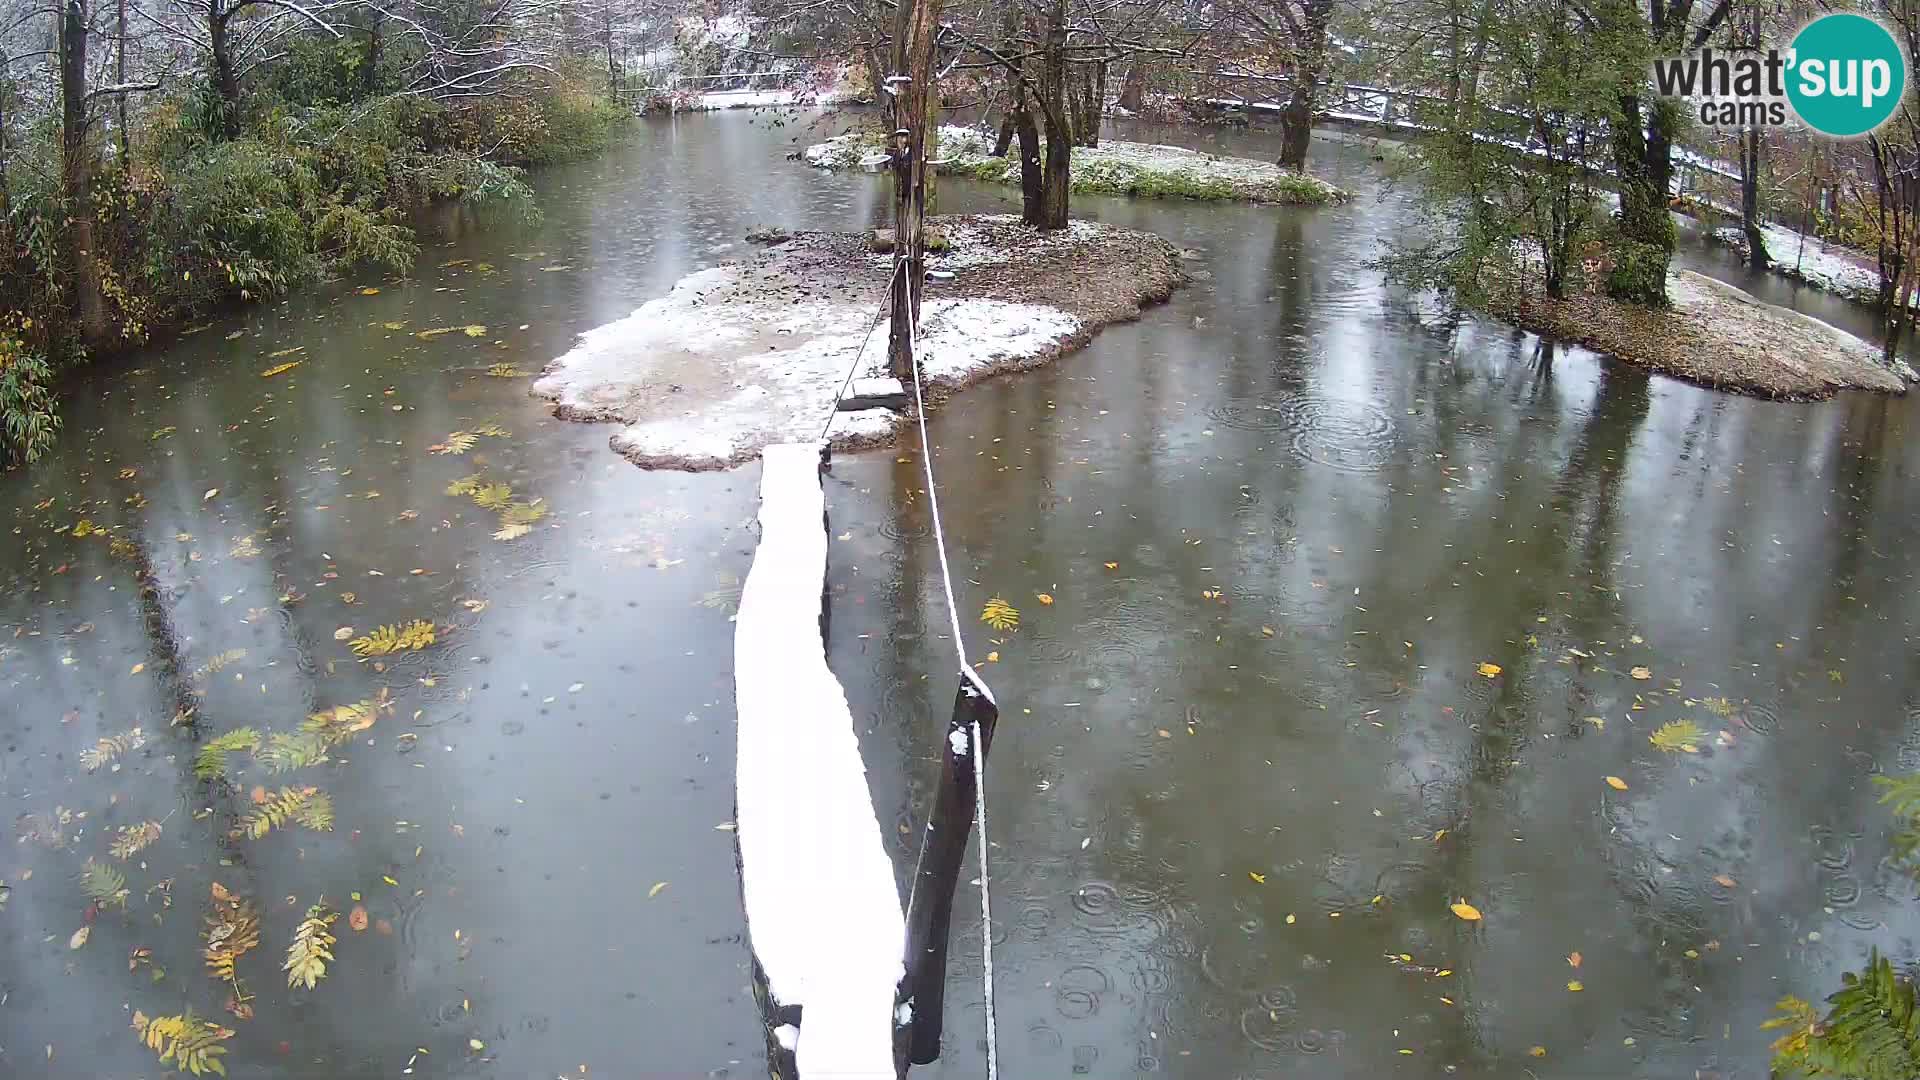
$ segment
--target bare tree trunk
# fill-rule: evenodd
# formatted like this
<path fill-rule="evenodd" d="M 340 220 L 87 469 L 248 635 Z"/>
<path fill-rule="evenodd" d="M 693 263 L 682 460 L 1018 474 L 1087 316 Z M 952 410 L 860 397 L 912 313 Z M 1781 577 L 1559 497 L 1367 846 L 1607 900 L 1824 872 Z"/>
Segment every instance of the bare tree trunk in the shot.
<path fill-rule="evenodd" d="M 380 68 L 384 58 L 385 37 L 384 32 L 385 13 L 376 6 L 371 9 L 368 27 L 368 42 L 365 66 L 362 76 L 364 94 L 369 97 L 375 96 L 381 91 Z"/>
<path fill-rule="evenodd" d="M 63 0 L 58 43 L 61 88 L 62 186 L 71 230 L 69 239 L 71 286 L 83 343 L 92 346 L 107 339 L 105 306 L 94 248 L 92 190 L 94 165 L 86 115 L 88 23 L 84 0 Z"/>
<path fill-rule="evenodd" d="M 127 0 L 116 0 L 116 83 L 123 85 L 127 84 Z M 117 96 L 117 135 L 119 166 L 124 173 L 131 165 L 127 94 L 122 93 Z"/>
<path fill-rule="evenodd" d="M 229 37 L 229 12 L 222 5 L 221 0 L 210 0 L 208 25 L 216 115 L 213 119 L 213 136 L 222 140 L 231 138 L 237 133 L 240 110 L 240 89 Z"/>
<path fill-rule="evenodd" d="M 889 341 L 889 372 L 903 381 L 913 379 L 912 328 L 919 316 L 925 266 L 924 220 L 927 170 L 927 122 L 934 75 L 933 58 L 940 0 L 909 0 L 898 5 L 893 46 L 894 69 L 908 79 L 893 97 L 895 130 L 906 134 L 894 137 L 895 218 L 893 299 Z"/>
<path fill-rule="evenodd" d="M 1117 106 L 1137 114 L 1143 108 L 1146 85 L 1146 65 L 1144 60 L 1137 58 L 1129 63 L 1128 67 L 1117 102 Z"/>
<path fill-rule="evenodd" d="M 1015 108 L 1011 113 L 1017 135 L 1020 155 L 1023 223 L 1040 228 L 1044 223 L 1043 203 L 1043 175 L 1039 134 L 1027 98 L 1024 86 L 1016 81 Z"/>
<path fill-rule="evenodd" d="M 1006 157 L 1015 135 L 1015 124 L 1014 109 L 1010 106 L 1003 114 L 994 146 L 990 152 L 991 157 Z M 1017 86 L 1014 92 L 1018 93 Z"/>
<path fill-rule="evenodd" d="M 1052 0 L 1048 10 L 1038 100 L 1046 141 L 1038 228 L 1047 230 L 1064 228 L 1068 225 L 1072 134 L 1066 108 L 1067 0 Z"/>
<path fill-rule="evenodd" d="M 1762 226 L 1759 197 L 1760 153 L 1763 139 L 1759 128 L 1749 127 L 1740 134 L 1741 162 L 1742 225 L 1748 246 L 1747 261 L 1755 271 L 1765 272 L 1770 264 Z"/>
<path fill-rule="evenodd" d="M 1282 151 L 1278 164 L 1283 168 L 1304 171 L 1310 144 L 1320 85 L 1327 75 L 1328 35 L 1332 12 L 1332 0 L 1306 0 L 1296 35 L 1296 57 L 1291 96 L 1281 115 Z"/>
<path fill-rule="evenodd" d="M 1108 63 L 1104 59 L 1095 64 L 1089 86 L 1090 96 L 1088 113 L 1091 121 L 1084 142 L 1085 147 L 1095 148 L 1099 146 L 1104 115 L 1108 70 Z"/>

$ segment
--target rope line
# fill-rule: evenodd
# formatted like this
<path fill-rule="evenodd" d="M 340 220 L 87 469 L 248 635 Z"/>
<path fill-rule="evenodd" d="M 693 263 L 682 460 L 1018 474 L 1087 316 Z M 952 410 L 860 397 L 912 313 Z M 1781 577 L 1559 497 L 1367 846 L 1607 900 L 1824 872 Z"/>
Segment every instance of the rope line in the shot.
<path fill-rule="evenodd" d="M 956 651 L 963 679 L 993 703 L 993 693 L 966 660 L 939 507 L 933 465 L 933 450 L 927 430 L 915 298 L 908 296 L 909 353 L 911 357 L 917 420 L 922 442 L 923 464 L 937 553 Z M 997 1053 L 988 857 L 988 830 L 982 730 L 977 719 L 971 723 L 970 747 L 976 790 L 974 824 L 978 834 L 978 855 L 982 929 L 984 1014 L 988 1080 L 997 1080 Z M 904 267 L 905 259 L 896 259 L 896 266 Z"/>
<path fill-rule="evenodd" d="M 839 410 L 839 404 L 859 368 L 860 361 L 881 319 L 889 311 L 889 305 L 882 302 L 879 306 L 873 321 L 864 336 L 846 375 L 829 405 L 827 419 L 819 439 L 824 443 Z M 890 296 L 893 281 L 899 277 L 903 265 L 896 259 L 895 272 L 888 279 L 886 292 L 883 297 Z"/>

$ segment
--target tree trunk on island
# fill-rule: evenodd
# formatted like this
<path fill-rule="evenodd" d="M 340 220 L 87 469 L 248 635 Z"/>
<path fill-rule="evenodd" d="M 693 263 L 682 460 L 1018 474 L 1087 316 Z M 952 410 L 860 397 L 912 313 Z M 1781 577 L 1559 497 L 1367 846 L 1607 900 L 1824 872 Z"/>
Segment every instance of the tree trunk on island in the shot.
<path fill-rule="evenodd" d="M 1675 243 L 1669 207 L 1672 131 L 1675 110 L 1668 102 L 1656 102 L 1644 112 L 1637 93 L 1620 95 L 1620 123 L 1612 138 L 1620 202 L 1617 224 L 1619 239 L 1607 284 L 1608 295 L 1617 300 L 1659 309 L 1671 306 L 1665 290 L 1667 265 Z"/>
<path fill-rule="evenodd" d="M 1068 223 L 1070 195 L 1070 169 L 1073 138 L 1066 103 L 1067 57 L 1067 0 L 1052 0 L 1047 11 L 1037 102 L 1045 138 L 1044 159 L 1038 220 L 1028 222 L 1043 230 L 1064 229 Z"/>
<path fill-rule="evenodd" d="M 1019 145 L 1022 200 L 1022 219 L 1024 224 L 1039 227 L 1043 219 L 1042 198 L 1043 176 L 1039 133 L 1023 87 L 1017 86 L 1015 93 L 1015 107 L 1011 114 Z"/>
<path fill-rule="evenodd" d="M 894 273 L 888 355 L 890 374 L 904 381 L 913 379 L 912 328 L 919 318 L 925 271 L 924 219 L 926 210 L 929 102 L 933 97 L 933 59 L 939 0 L 910 0 L 899 5 L 895 22 L 893 68 L 907 79 L 892 96 L 894 133 L 892 144 L 895 197 Z"/>

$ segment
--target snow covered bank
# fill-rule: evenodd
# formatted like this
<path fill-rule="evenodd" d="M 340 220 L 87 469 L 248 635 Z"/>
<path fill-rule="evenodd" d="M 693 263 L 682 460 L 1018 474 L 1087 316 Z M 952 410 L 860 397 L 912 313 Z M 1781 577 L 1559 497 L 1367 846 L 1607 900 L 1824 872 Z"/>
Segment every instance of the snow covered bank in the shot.
<path fill-rule="evenodd" d="M 1746 292 L 1691 271 L 1672 270 L 1667 281 L 1672 310 L 1662 312 L 1616 302 L 1596 293 L 1553 302 L 1537 294 L 1507 296 L 1494 305 L 1495 313 L 1546 336 L 1581 344 L 1629 363 L 1719 389 L 1789 400 L 1820 400 L 1846 388 L 1904 394 L 1903 374 L 1880 364 L 1880 350 L 1853 335 L 1805 315 L 1761 301 Z"/>
<path fill-rule="evenodd" d="M 776 1011 L 800 1007 L 799 1030 L 778 1033 L 781 1049 L 793 1051 L 799 1077 L 893 1080 L 893 1001 L 904 969 L 905 921 L 843 688 L 826 664 L 820 622 L 827 553 L 824 500 L 819 473 L 822 444 L 807 442 L 767 446 L 763 460 L 759 546 L 743 588 L 736 622 L 735 667 L 737 718 L 736 828 L 749 939 Z"/>
<path fill-rule="evenodd" d="M 695 272 L 624 319 L 587 331 L 572 350 L 550 363 L 532 391 L 554 401 L 562 418 L 625 424 L 610 440 L 614 449 L 645 467 L 712 469 L 741 464 L 772 444 L 827 439 L 840 447 L 886 442 L 903 422 L 902 414 L 886 408 L 834 411 L 850 372 L 857 380 L 884 374 L 888 323 L 875 324 L 892 270 L 888 257 L 870 253 L 868 238 L 860 234 L 794 233 L 790 239 L 744 260 Z M 950 275 L 929 280 L 920 326 L 923 365 L 936 398 L 993 374 L 1030 368 L 1084 344 L 1101 325 L 1137 316 L 1142 305 L 1166 299 L 1181 278 L 1174 247 L 1151 234 L 1083 221 L 1053 234 L 1031 230 L 1009 217 L 936 218 L 951 248 L 929 260 L 932 270 Z"/>
<path fill-rule="evenodd" d="M 1867 257 L 1778 225 L 1769 224 L 1761 227 L 1771 270 L 1781 275 L 1864 304 L 1874 304 L 1878 302 L 1879 279 L 1878 270 Z M 1733 248 L 1745 257 L 1748 245 L 1744 231 L 1735 225 L 1711 230 L 1711 238 Z"/>
<path fill-rule="evenodd" d="M 1323 180 L 1259 160 L 1217 156 L 1171 146 L 1105 140 L 1096 148 L 1074 147 L 1070 168 L 1071 187 L 1074 192 L 1312 205 L 1345 202 L 1351 195 Z M 973 128 L 945 125 L 939 130 L 938 173 L 1018 186 L 1021 178 L 1017 150 L 1009 157 L 991 157 L 993 138 Z M 879 132 L 852 132 L 805 148 L 801 158 L 815 167 L 832 170 L 862 168 L 862 161 L 884 151 L 884 135 Z"/>

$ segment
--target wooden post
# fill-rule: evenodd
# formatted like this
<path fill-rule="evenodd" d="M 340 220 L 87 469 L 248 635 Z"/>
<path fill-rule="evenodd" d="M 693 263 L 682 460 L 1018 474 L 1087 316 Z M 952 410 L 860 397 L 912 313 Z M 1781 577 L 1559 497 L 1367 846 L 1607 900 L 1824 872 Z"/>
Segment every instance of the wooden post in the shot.
<path fill-rule="evenodd" d="M 890 375 L 904 381 L 912 378 L 911 321 L 918 319 L 924 274 L 924 239 L 927 115 L 934 74 L 933 63 L 939 0 L 903 0 L 897 5 L 893 47 L 893 77 L 888 79 L 893 117 L 892 161 L 895 184 L 894 276 L 892 283 L 891 321 L 888 354 Z"/>
<path fill-rule="evenodd" d="M 998 716 L 992 697 L 966 670 L 962 672 L 951 721 L 942 748 L 942 771 L 916 867 L 907 914 L 907 953 L 898 1002 L 911 1018 L 896 1030 L 896 1065 L 904 1076 L 906 1063 L 926 1065 L 938 1059 L 943 1026 L 944 994 L 952 908 L 978 797 L 973 752 L 979 752 L 983 766 Z M 973 747 L 973 727 L 978 722 L 981 745 Z"/>

